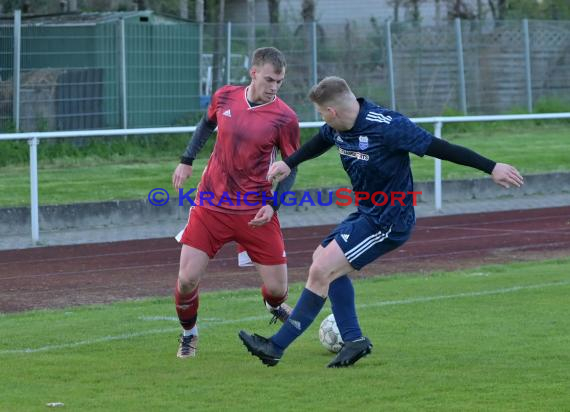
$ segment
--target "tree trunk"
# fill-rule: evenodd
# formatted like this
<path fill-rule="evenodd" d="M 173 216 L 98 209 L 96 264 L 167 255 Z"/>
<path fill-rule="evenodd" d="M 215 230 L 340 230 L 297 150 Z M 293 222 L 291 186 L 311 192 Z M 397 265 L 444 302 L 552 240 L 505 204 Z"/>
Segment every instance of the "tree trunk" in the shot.
<path fill-rule="evenodd" d="M 225 9 L 225 0 L 219 0 L 218 4 L 217 25 L 217 33 L 215 40 L 213 62 L 213 90 L 216 90 L 221 87 L 224 83 L 222 65 L 223 61 L 222 54 L 225 49 L 225 15 L 224 17 Z"/>
<path fill-rule="evenodd" d="M 435 2 L 435 16 L 436 24 L 439 24 L 441 21 L 441 5 L 440 0 L 434 0 Z"/>
<path fill-rule="evenodd" d="M 145 10 L 147 9 L 146 2 L 145 0 L 136 0 L 135 3 L 138 11 L 139 10 Z"/>
<path fill-rule="evenodd" d="M 195 0 L 195 16 L 196 22 L 200 23 L 204 23 L 204 0 Z"/>
<path fill-rule="evenodd" d="M 488 0 L 489 7 L 491 11 L 491 14 L 493 18 L 493 20 L 495 20 L 497 19 L 497 15 L 494 3 L 493 4 L 493 0 Z"/>
<path fill-rule="evenodd" d="M 248 54 L 251 54 L 255 48 L 255 41 L 256 43 L 255 34 L 255 27 L 256 23 L 255 12 L 255 0 L 247 0 L 247 20 L 248 24 L 247 39 Z"/>
<path fill-rule="evenodd" d="M 269 21 L 271 28 L 271 35 L 274 44 L 279 36 L 279 6 L 280 0 L 268 0 Z"/>
<path fill-rule="evenodd" d="M 179 16 L 184 19 L 188 19 L 189 17 L 188 0 L 179 0 Z"/>
<path fill-rule="evenodd" d="M 309 80 L 309 86 L 312 86 L 313 81 L 312 54 L 313 49 L 316 45 L 313 42 L 313 36 L 312 25 L 315 20 L 315 10 L 316 6 L 314 0 L 303 0 L 301 14 L 302 12 L 303 24 L 304 28 L 305 52 L 306 53 L 305 62 L 307 62 L 307 77 Z"/>
<path fill-rule="evenodd" d="M 412 17 L 414 22 L 419 22 L 421 17 L 420 15 L 419 4 L 419 0 L 411 0 L 412 6 Z"/>
<path fill-rule="evenodd" d="M 399 20 L 399 12 L 400 0 L 393 0 L 393 6 L 394 22 L 398 22 Z"/>
<path fill-rule="evenodd" d="M 507 15 L 508 4 L 508 0 L 498 0 L 498 18 L 501 20 L 505 19 Z"/>
<path fill-rule="evenodd" d="M 208 84 L 208 80 L 203 81 L 204 77 L 204 70 L 202 58 L 203 54 L 203 42 L 204 34 L 203 36 L 204 26 L 204 0 L 195 0 L 195 19 L 199 26 L 198 39 L 198 70 L 200 82 L 199 89 L 200 87 L 199 94 L 202 95 L 207 95 L 211 94 L 211 84 Z"/>

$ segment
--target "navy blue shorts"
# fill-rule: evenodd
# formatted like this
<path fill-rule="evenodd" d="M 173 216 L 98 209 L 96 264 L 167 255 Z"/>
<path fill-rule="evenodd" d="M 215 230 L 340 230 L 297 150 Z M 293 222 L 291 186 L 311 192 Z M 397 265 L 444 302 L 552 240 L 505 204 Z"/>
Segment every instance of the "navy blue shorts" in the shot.
<path fill-rule="evenodd" d="M 350 215 L 333 230 L 320 244 L 325 248 L 334 238 L 337 242 L 351 266 L 358 271 L 381 256 L 397 248 L 405 243 L 410 237 L 412 230 L 405 232 L 395 232 L 389 227 L 375 225 L 371 218 L 356 211 Z"/>

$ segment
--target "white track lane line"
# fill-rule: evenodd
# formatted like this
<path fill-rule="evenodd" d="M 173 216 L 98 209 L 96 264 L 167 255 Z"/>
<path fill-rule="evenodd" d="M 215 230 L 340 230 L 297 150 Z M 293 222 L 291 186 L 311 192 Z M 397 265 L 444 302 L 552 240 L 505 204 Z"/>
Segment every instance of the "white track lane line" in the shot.
<path fill-rule="evenodd" d="M 388 301 L 382 301 L 366 304 L 357 305 L 357 308 L 366 308 L 421 303 L 449 299 L 455 299 L 495 295 L 511 293 L 526 290 L 540 289 L 550 287 L 570 285 L 570 280 L 566 281 L 554 282 L 530 285 L 522 285 L 505 288 L 475 292 L 466 292 L 448 295 L 439 295 Z M 37 348 L 9 349 L 0 351 L 0 355 L 21 354 L 26 354 L 51 351 L 114 341 L 130 339 L 143 336 L 175 332 L 180 330 L 179 327 L 174 328 L 169 328 L 157 329 L 114 336 L 108 336 L 63 344 L 57 345 L 49 345 Z M 266 319 L 268 316 L 257 316 L 253 317 L 246 317 L 238 319 L 218 321 L 199 325 L 201 328 L 222 325 L 239 323 Z"/>

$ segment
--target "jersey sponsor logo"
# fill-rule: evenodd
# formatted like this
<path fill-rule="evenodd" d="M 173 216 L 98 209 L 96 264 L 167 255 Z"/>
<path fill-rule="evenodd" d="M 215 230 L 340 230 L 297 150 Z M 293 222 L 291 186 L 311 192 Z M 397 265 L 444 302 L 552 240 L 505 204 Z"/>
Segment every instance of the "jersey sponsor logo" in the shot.
<path fill-rule="evenodd" d="M 229 118 L 233 117 L 231 115 L 231 111 L 232 110 L 228 109 L 227 110 L 223 112 L 223 115 L 227 117 L 231 117 Z"/>
<path fill-rule="evenodd" d="M 369 159 L 369 155 L 359 152 L 346 150 L 339 147 L 338 149 L 340 154 L 343 155 L 359 159 L 360 160 L 368 161 Z"/>
<path fill-rule="evenodd" d="M 379 113 L 371 112 L 369 112 L 366 116 L 366 120 L 382 123 L 390 124 L 392 120 L 392 116 L 385 116 Z"/>
<path fill-rule="evenodd" d="M 347 242 L 350 236 L 349 234 L 341 234 L 341 238 L 346 242 Z"/>
<path fill-rule="evenodd" d="M 359 147 L 362 151 L 363 150 L 367 149 L 369 144 L 368 143 L 368 137 L 366 136 L 360 136 L 358 137 L 359 141 Z"/>

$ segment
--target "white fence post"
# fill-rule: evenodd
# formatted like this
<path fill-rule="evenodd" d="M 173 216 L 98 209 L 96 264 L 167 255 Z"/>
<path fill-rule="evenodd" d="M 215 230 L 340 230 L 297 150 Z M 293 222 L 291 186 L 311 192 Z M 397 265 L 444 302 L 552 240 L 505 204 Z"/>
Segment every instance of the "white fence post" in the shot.
<path fill-rule="evenodd" d="M 460 101 L 461 109 L 464 115 L 467 115 L 466 89 L 465 80 L 464 60 L 463 53 L 462 36 L 461 19 L 455 18 L 456 44 L 458 64 L 458 75 L 459 85 Z"/>
<path fill-rule="evenodd" d="M 391 21 L 386 22 L 386 40 L 387 58 L 389 78 L 390 89 L 391 99 L 391 109 L 396 111 L 395 79 L 394 76 L 394 72 L 393 55 L 392 48 L 391 25 Z"/>
<path fill-rule="evenodd" d="M 317 47 L 317 25 L 316 21 L 311 22 L 312 40 L 312 48 L 311 52 L 312 60 L 312 83 L 311 87 L 318 83 L 318 69 L 317 64 L 318 66 Z M 317 120 L 319 119 L 319 114 L 315 107 L 314 109 L 314 119 Z"/>
<path fill-rule="evenodd" d="M 526 81 L 527 99 L 527 108 L 529 113 L 533 112 L 532 82 L 531 69 L 530 41 L 529 32 L 528 19 L 524 19 L 522 22 L 523 34 L 524 38 L 525 54 Z"/>
<path fill-rule="evenodd" d="M 127 130 L 128 127 L 128 116 L 127 93 L 126 56 L 125 22 L 122 17 L 119 21 L 119 43 L 120 65 L 120 95 L 121 107 L 122 127 Z"/>
<path fill-rule="evenodd" d="M 231 64 L 232 42 L 232 24 L 231 22 L 227 22 L 227 36 L 226 59 L 226 84 L 231 84 Z"/>
<path fill-rule="evenodd" d="M 434 167 L 435 167 L 434 174 L 434 191 L 435 207 L 436 211 L 440 211 L 442 208 L 442 177 L 441 170 L 442 172 L 441 160 L 437 158 L 434 158 L 435 162 Z M 442 138 L 442 121 L 437 121 L 435 124 L 434 136 L 437 138 Z"/>
<path fill-rule="evenodd" d="M 31 231 L 33 244 L 37 244 L 39 241 L 39 210 L 38 187 L 38 174 L 37 151 L 37 147 L 39 143 L 39 139 L 36 137 L 32 137 L 28 142 L 30 149 L 30 180 L 31 202 L 30 206 L 31 212 Z"/>
<path fill-rule="evenodd" d="M 13 119 L 16 132 L 20 130 L 20 80 L 21 44 L 21 10 L 15 10 L 14 13 L 13 38 L 13 107 Z"/>

